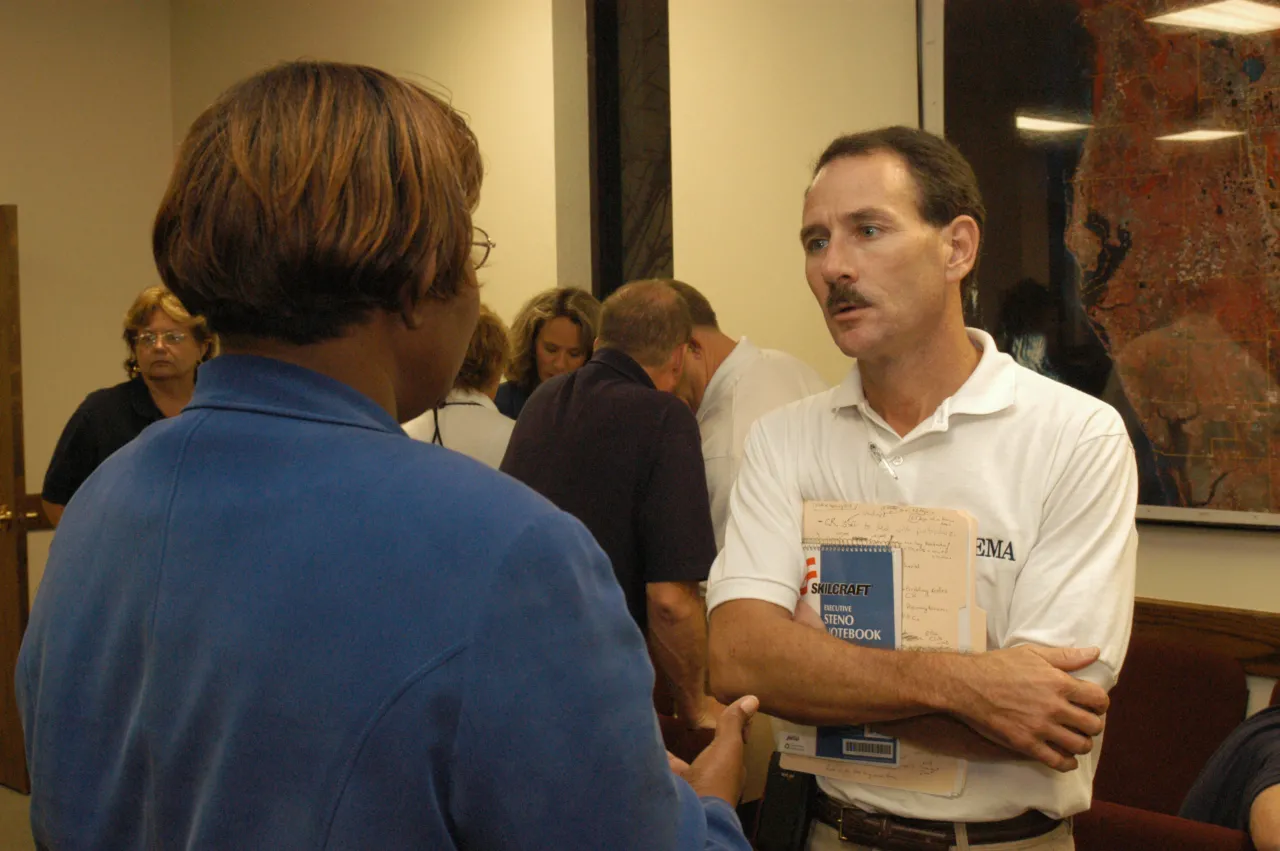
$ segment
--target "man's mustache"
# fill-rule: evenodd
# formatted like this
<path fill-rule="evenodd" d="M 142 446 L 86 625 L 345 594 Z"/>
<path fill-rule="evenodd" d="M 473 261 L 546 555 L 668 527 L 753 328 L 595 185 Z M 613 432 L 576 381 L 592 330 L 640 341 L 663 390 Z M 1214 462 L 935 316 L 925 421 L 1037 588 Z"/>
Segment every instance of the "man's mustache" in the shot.
<path fill-rule="evenodd" d="M 830 287 L 826 302 L 827 315 L 833 315 L 847 308 L 864 308 L 872 306 L 871 302 L 867 299 L 850 284 L 833 283 Z"/>

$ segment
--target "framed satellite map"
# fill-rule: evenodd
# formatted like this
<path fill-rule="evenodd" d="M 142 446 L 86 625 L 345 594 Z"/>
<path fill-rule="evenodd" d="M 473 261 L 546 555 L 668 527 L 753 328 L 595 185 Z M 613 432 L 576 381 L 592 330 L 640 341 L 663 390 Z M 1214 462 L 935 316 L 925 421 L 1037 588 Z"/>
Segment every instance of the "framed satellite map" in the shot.
<path fill-rule="evenodd" d="M 921 0 L 921 105 L 925 126 L 955 142 L 975 167 L 989 209 L 981 266 L 981 296 L 971 316 L 1025 365 L 1105 400 L 1122 412 L 1137 451 L 1141 480 L 1139 517 L 1147 520 L 1280 528 L 1280 8 L 1267 3 L 1149 0 Z"/>

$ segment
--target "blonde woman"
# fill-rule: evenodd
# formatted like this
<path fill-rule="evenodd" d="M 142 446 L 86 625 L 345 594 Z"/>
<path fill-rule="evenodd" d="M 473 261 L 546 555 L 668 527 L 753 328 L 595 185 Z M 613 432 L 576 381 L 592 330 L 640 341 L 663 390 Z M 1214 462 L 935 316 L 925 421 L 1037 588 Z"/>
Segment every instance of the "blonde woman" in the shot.
<path fill-rule="evenodd" d="M 44 480 L 42 497 L 46 513 L 55 526 L 72 495 L 104 459 L 129 442 L 151 423 L 178 413 L 190 400 L 194 390 L 196 368 L 217 353 L 217 339 L 203 317 L 193 317 L 169 289 L 158 285 L 142 290 L 124 317 L 123 338 L 129 353 L 123 365 L 130 380 L 92 393 L 77 408 L 61 434 Z"/>
<path fill-rule="evenodd" d="M 573 288 L 558 288 L 542 292 L 532 298 L 520 309 L 512 328 L 514 358 L 507 372 L 508 381 L 499 387 L 495 400 L 498 410 L 512 419 L 516 419 L 528 398 L 541 383 L 555 376 L 571 372 L 580 367 L 591 357 L 600 315 L 600 303 L 588 292 Z"/>

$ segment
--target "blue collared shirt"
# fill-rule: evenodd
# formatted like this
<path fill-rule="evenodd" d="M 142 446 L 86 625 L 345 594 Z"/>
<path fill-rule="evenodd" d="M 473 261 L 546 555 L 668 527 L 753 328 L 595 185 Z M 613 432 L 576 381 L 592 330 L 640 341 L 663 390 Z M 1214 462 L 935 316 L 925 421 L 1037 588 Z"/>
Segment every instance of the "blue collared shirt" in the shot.
<path fill-rule="evenodd" d="M 653 671 L 606 558 L 582 525 L 514 481 L 450 450 L 409 439 L 386 412 L 347 385 L 281 361 L 225 355 L 204 366 L 194 400 L 180 416 L 157 424 L 102 465 L 72 499 L 56 537 L 19 660 L 18 691 L 33 787 L 31 818 L 37 843 L 64 851 L 75 849 L 747 848 L 730 807 L 698 797 L 667 768 L 651 703 Z"/>

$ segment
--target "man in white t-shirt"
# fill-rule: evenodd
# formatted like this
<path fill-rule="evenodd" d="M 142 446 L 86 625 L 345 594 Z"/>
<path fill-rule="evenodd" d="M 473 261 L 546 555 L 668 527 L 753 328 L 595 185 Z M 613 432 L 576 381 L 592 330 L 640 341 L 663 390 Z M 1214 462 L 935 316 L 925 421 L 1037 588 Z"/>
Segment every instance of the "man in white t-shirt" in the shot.
<path fill-rule="evenodd" d="M 1133 606 L 1137 481 L 1132 447 L 1118 413 L 1103 403 L 1018 366 L 982 331 L 964 328 L 962 303 L 974 281 L 985 210 L 971 167 L 951 145 L 923 131 L 897 127 L 839 138 L 821 156 L 804 202 L 801 233 L 807 280 L 840 350 L 858 361 L 838 387 L 763 416 L 751 432 L 731 503 L 723 548 L 711 572 L 708 594 L 712 686 L 722 701 L 751 691 L 768 713 L 807 725 L 865 724 L 970 760 L 962 793 L 946 797 L 822 779 L 808 848 L 1074 848 L 1068 817 L 1089 807 L 1096 742 L 1128 642 Z M 977 602 L 988 611 L 988 652 L 969 655 L 875 650 L 852 645 L 793 619 L 805 570 L 800 544 L 803 501 L 813 499 L 909 504 L 966 510 L 978 520 Z"/>
<path fill-rule="evenodd" d="M 682 384 L 677 391 L 695 412 L 700 432 L 717 547 L 722 547 L 729 508 L 729 497 L 742 459 L 748 430 L 761 415 L 794 401 L 828 390 L 830 386 L 809 364 L 783 351 L 759 348 L 744 336 L 735 340 L 720 329 L 717 316 L 705 296 L 689 284 L 675 280 L 667 281 L 689 307 L 694 326 Z"/>

